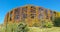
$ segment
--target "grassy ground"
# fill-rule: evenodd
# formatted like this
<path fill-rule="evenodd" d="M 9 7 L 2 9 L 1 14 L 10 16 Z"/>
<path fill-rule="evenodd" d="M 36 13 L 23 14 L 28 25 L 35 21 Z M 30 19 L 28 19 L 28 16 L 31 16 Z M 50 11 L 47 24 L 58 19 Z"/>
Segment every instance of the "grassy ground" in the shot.
<path fill-rule="evenodd" d="M 34 27 L 29 27 L 29 31 L 27 32 L 40 32 L 40 28 Z"/>
<path fill-rule="evenodd" d="M 29 26 L 30 30 L 29 32 L 60 32 L 60 27 L 56 27 L 48 28 L 42 28 L 34 27 L 30 27 Z M 1 32 L 1 28 L 0 31 Z"/>
<path fill-rule="evenodd" d="M 30 30 L 32 30 L 29 32 L 33 32 L 32 31 L 35 32 L 60 32 L 60 27 L 56 27 L 48 28 L 39 28 L 31 27 Z"/>
<path fill-rule="evenodd" d="M 60 27 L 54 27 L 50 28 L 44 28 L 40 30 L 43 32 L 60 32 Z"/>

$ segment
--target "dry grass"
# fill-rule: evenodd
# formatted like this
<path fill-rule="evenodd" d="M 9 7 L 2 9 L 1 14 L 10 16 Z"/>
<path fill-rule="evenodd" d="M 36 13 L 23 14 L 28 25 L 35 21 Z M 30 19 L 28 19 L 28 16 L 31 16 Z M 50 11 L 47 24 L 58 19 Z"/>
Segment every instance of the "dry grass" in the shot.
<path fill-rule="evenodd" d="M 29 28 L 32 30 L 30 31 L 32 32 L 32 31 L 37 32 L 35 31 L 40 32 L 38 31 L 43 32 L 60 32 L 60 27 L 56 27 L 48 28 L 39 28 L 35 27 L 37 28 L 34 27 Z"/>
<path fill-rule="evenodd" d="M 30 27 L 29 26 L 30 30 L 29 32 L 60 32 L 60 27 L 56 27 L 48 28 L 42 28 L 34 27 Z M 1 32 L 1 28 L 0 31 Z"/>
<path fill-rule="evenodd" d="M 60 32 L 60 27 L 54 27 L 50 28 L 44 28 L 40 30 L 43 32 Z"/>

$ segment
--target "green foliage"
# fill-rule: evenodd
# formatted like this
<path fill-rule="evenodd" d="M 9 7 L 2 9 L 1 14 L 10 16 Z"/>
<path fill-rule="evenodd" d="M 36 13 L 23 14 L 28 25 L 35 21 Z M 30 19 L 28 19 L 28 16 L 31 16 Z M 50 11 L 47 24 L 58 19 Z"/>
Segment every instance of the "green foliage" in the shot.
<path fill-rule="evenodd" d="M 24 23 L 20 23 L 18 26 L 17 32 L 28 32 L 28 30 L 29 30 L 27 25 Z"/>
<path fill-rule="evenodd" d="M 0 30 L 0 32 L 5 32 L 5 27 L 2 27 Z"/>
<path fill-rule="evenodd" d="M 50 28 L 54 25 L 50 22 L 46 22 L 46 24 L 45 22 L 43 26 L 49 28 Z"/>
<path fill-rule="evenodd" d="M 6 26 L 5 32 L 16 32 L 17 28 L 17 24 L 15 23 L 8 23 Z"/>
<path fill-rule="evenodd" d="M 3 29 L 1 29 L 1 32 L 28 32 L 28 30 L 29 30 L 27 25 L 24 23 L 17 23 L 19 24 L 15 23 L 7 23 L 6 27 L 5 25 Z"/>
<path fill-rule="evenodd" d="M 54 26 L 60 27 L 60 17 L 58 17 L 56 18 L 55 19 L 53 23 L 54 23 Z"/>
<path fill-rule="evenodd" d="M 53 25 L 52 21 L 46 20 L 47 21 L 42 21 L 42 25 L 41 23 L 42 27 L 51 28 Z"/>
<path fill-rule="evenodd" d="M 7 24 L 6 28 L 7 26 L 6 31 L 7 32 L 27 32 L 29 30 L 27 25 L 24 23 L 20 23 L 18 24 L 14 23 L 11 23 Z"/>

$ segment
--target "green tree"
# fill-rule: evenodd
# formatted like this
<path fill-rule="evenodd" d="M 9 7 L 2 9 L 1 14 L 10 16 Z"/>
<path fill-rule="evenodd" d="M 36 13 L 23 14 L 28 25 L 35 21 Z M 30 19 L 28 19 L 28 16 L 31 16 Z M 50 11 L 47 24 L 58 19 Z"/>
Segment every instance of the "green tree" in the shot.
<path fill-rule="evenodd" d="M 54 26 L 60 27 L 60 17 L 56 17 L 54 21 L 53 20 Z"/>

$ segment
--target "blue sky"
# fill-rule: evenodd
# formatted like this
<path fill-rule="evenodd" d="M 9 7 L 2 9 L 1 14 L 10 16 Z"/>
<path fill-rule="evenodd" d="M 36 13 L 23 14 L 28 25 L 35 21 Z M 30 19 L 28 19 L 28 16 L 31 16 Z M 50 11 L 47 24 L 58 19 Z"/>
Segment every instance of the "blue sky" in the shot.
<path fill-rule="evenodd" d="M 60 12 L 60 0 L 0 0 L 0 24 L 4 22 L 4 18 L 7 12 L 13 9 L 14 8 L 26 5 L 31 4 L 32 5 L 39 6 L 49 9 L 54 10 Z"/>

